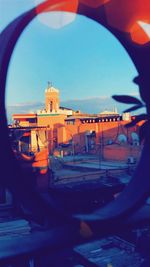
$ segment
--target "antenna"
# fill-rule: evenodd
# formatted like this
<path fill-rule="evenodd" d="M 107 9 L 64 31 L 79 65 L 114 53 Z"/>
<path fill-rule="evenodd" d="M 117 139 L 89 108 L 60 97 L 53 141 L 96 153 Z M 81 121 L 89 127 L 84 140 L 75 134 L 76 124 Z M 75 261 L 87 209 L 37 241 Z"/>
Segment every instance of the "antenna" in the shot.
<path fill-rule="evenodd" d="M 118 113 L 117 107 L 115 105 L 115 112 Z"/>
<path fill-rule="evenodd" d="M 52 82 L 48 81 L 48 88 L 51 88 L 52 86 Z"/>

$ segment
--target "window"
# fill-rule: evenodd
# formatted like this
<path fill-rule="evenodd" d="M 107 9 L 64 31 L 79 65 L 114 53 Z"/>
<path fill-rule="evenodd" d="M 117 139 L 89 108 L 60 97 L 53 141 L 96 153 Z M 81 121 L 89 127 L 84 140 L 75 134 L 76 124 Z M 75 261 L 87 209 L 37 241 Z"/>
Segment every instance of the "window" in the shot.
<path fill-rule="evenodd" d="M 52 112 L 53 108 L 53 103 L 54 102 L 50 101 L 50 112 Z"/>

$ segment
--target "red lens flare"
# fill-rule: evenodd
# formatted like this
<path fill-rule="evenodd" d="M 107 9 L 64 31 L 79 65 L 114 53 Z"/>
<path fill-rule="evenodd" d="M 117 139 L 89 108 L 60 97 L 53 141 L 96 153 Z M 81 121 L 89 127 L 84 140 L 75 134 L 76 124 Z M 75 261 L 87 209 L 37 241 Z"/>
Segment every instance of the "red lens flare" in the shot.
<path fill-rule="evenodd" d="M 148 23 L 150 23 L 150 1 L 148 0 L 134 0 L 130 1 L 120 0 L 111 0 L 105 7 L 107 22 L 110 26 L 122 31 L 130 33 L 131 37 L 131 39 L 135 42 L 139 44 L 144 44 L 150 41 L 150 39 L 146 32 L 145 32 L 143 28 L 138 25 L 138 21 L 142 21 Z"/>
<path fill-rule="evenodd" d="M 39 14 L 45 12 L 55 11 L 70 12 L 76 13 L 78 8 L 78 0 L 66 0 L 62 1 L 58 0 L 47 0 L 45 1 L 39 5 L 38 5 L 36 9 L 38 15 Z"/>

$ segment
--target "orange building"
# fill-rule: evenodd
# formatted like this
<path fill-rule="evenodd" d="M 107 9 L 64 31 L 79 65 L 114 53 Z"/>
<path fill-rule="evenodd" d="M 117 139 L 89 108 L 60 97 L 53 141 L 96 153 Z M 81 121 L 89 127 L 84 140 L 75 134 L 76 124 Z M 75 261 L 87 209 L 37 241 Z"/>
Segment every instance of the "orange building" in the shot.
<path fill-rule="evenodd" d="M 130 128 L 129 129 L 125 127 L 126 123 L 131 121 L 130 113 L 119 115 L 116 110 L 114 111 L 106 111 L 99 114 L 91 115 L 93 114 L 83 114 L 64 107 L 60 107 L 60 103 L 59 90 L 53 87 L 48 84 L 48 87 L 45 91 L 45 108 L 42 110 L 38 110 L 36 114 L 13 114 L 14 127 L 19 126 L 20 132 L 23 127 L 28 131 L 30 127 L 30 140 L 27 141 L 30 143 L 30 149 L 33 151 L 39 150 L 43 147 L 47 146 L 50 153 L 61 154 L 92 153 L 101 153 L 102 158 L 107 159 L 125 160 L 131 155 L 138 159 L 141 149 L 139 145 L 138 129 L 138 125 Z"/>

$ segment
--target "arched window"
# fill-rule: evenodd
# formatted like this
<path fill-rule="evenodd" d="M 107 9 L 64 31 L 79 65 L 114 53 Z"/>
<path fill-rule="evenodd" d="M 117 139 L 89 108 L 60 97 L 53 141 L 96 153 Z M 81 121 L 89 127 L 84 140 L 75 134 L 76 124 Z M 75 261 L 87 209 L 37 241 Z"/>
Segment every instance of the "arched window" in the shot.
<path fill-rule="evenodd" d="M 54 102 L 50 101 L 50 112 L 52 112 L 53 108 L 53 103 Z"/>

